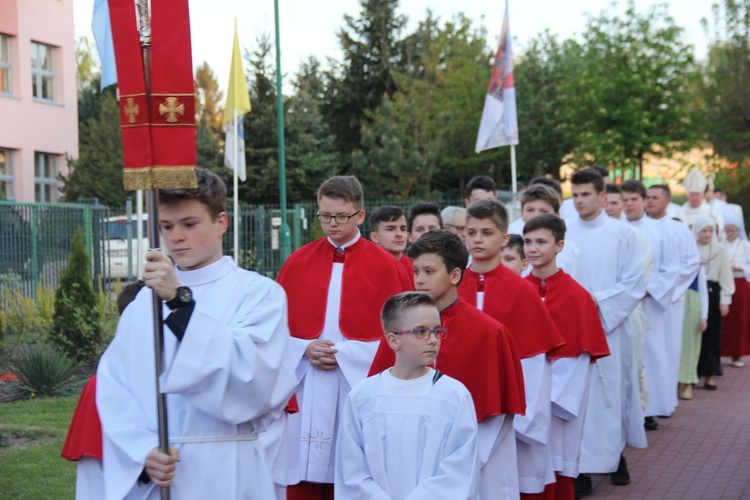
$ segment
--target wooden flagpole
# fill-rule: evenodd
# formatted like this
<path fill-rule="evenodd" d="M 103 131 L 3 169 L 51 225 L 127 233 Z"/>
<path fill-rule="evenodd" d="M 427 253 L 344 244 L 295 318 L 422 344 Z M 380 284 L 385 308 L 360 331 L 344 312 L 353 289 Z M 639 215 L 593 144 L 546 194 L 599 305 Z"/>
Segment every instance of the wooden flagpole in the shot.
<path fill-rule="evenodd" d="M 163 330 L 162 301 L 154 291 L 152 297 L 152 309 L 154 336 L 155 378 L 159 448 L 164 454 L 169 454 L 168 428 L 166 400 L 166 395 L 161 392 L 160 385 L 160 377 L 164 370 L 164 341 Z M 137 0 L 137 10 L 139 25 L 140 44 L 142 49 L 143 57 L 144 73 L 147 108 L 150 114 L 151 85 L 150 81 L 151 71 L 151 34 L 149 8 L 148 0 Z M 147 194 L 147 207 L 149 218 L 148 229 L 149 245 L 151 249 L 159 249 L 160 243 L 158 212 L 158 190 L 152 187 Z M 160 491 L 162 500 L 170 500 L 170 486 L 163 486 Z"/>

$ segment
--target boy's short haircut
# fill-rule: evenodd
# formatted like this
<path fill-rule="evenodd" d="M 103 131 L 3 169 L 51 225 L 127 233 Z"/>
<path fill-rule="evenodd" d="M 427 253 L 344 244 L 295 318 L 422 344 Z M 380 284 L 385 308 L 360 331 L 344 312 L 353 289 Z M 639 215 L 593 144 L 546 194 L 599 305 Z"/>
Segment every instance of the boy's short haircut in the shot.
<path fill-rule="evenodd" d="M 592 183 L 597 193 L 601 193 L 604 189 L 604 180 L 598 171 L 593 168 L 584 168 L 586 169 L 579 170 L 574 173 L 571 178 L 571 183 L 574 185 L 580 185 Z"/>
<path fill-rule="evenodd" d="M 138 280 L 128 285 L 118 294 L 117 299 L 117 305 L 120 316 L 131 302 L 132 302 L 140 291 L 145 285 L 145 280 Z"/>
<path fill-rule="evenodd" d="M 559 196 L 561 198 L 563 197 L 563 193 L 562 188 L 560 182 L 554 179 L 544 176 L 537 176 L 529 181 L 529 186 L 541 184 L 549 187 L 553 189 Z"/>
<path fill-rule="evenodd" d="M 453 222 L 454 218 L 457 213 L 461 213 L 466 214 L 466 210 L 464 207 L 452 206 L 448 206 L 443 208 L 441 212 L 441 219 L 444 224 L 450 224 Z M 449 220 L 451 222 L 445 222 Z"/>
<path fill-rule="evenodd" d="M 470 198 L 473 190 L 479 189 L 490 192 L 495 193 L 497 189 L 495 181 L 489 176 L 480 175 L 474 177 L 468 181 L 465 188 L 466 198 Z"/>
<path fill-rule="evenodd" d="M 412 308 L 419 306 L 432 306 L 437 308 L 435 300 L 428 293 L 412 291 L 407 291 L 394 295 L 387 299 L 382 308 L 380 316 L 383 327 L 386 334 L 397 330 L 401 327 L 400 322 L 404 312 Z"/>
<path fill-rule="evenodd" d="M 632 193 L 636 193 L 644 199 L 646 198 L 646 189 L 644 185 L 639 181 L 634 179 L 623 181 L 623 183 L 619 186 L 622 192 Z"/>
<path fill-rule="evenodd" d="M 185 200 L 196 199 L 207 207 L 210 215 L 214 221 L 218 218 L 219 214 L 226 211 L 226 187 L 223 181 L 215 173 L 205 169 L 196 168 L 196 176 L 199 187 L 190 189 L 159 189 L 159 205 L 173 205 Z"/>
<path fill-rule="evenodd" d="M 563 219 L 553 214 L 539 214 L 528 221 L 524 226 L 524 235 L 529 232 L 539 229 L 548 229 L 552 234 L 556 243 L 564 240 L 566 231 L 566 225 Z"/>
<path fill-rule="evenodd" d="M 515 250 L 520 256 L 521 260 L 525 259 L 523 236 L 515 234 L 511 234 L 506 248 L 510 248 Z"/>
<path fill-rule="evenodd" d="M 352 202 L 357 210 L 363 209 L 364 200 L 363 189 L 358 179 L 354 176 L 335 176 L 326 180 L 319 188 L 317 192 L 317 201 L 319 202 L 323 196 L 334 199 L 340 199 L 348 202 Z"/>
<path fill-rule="evenodd" d="M 610 180 L 609 179 L 609 171 L 606 167 L 598 166 L 595 165 L 590 167 L 591 168 L 600 174 L 602 178 L 606 181 Z"/>
<path fill-rule="evenodd" d="M 539 200 L 546 202 L 552 207 L 555 213 L 559 212 L 560 206 L 560 198 L 554 190 L 546 185 L 542 184 L 534 184 L 529 186 L 526 190 L 522 192 L 520 199 L 522 208 L 528 202 Z"/>
<path fill-rule="evenodd" d="M 408 232 L 412 231 L 413 220 L 420 215 L 434 215 L 438 220 L 441 229 L 443 226 L 439 204 L 432 202 L 418 202 L 410 208 L 406 219 Z"/>
<path fill-rule="evenodd" d="M 722 187 L 717 187 L 714 189 L 714 193 L 716 194 L 720 193 L 724 195 L 728 194 L 727 193 L 726 189 Z"/>
<path fill-rule="evenodd" d="M 371 231 L 376 232 L 380 224 L 384 222 L 394 222 L 405 215 L 402 208 L 394 205 L 386 205 L 378 208 L 370 215 L 369 222 Z"/>
<path fill-rule="evenodd" d="M 491 219 L 495 224 L 503 233 L 507 233 L 508 225 L 508 214 L 504 205 L 500 202 L 496 200 L 485 199 L 473 202 L 467 209 L 467 218 L 472 217 L 478 219 Z"/>
<path fill-rule="evenodd" d="M 606 192 L 606 194 L 617 194 L 622 195 L 622 190 L 620 186 L 614 183 L 607 183 L 605 188 Z"/>
<path fill-rule="evenodd" d="M 668 185 L 664 184 L 654 184 L 649 187 L 649 189 L 660 189 L 664 195 L 667 199 L 671 199 L 671 190 Z"/>
<path fill-rule="evenodd" d="M 406 253 L 409 258 L 413 260 L 424 254 L 434 254 L 440 257 L 445 265 L 448 273 L 457 268 L 461 269 L 462 275 L 468 264 L 469 253 L 465 245 L 457 235 L 449 231 L 443 230 L 432 230 L 423 234 L 417 241 L 413 243 L 407 248 Z"/>

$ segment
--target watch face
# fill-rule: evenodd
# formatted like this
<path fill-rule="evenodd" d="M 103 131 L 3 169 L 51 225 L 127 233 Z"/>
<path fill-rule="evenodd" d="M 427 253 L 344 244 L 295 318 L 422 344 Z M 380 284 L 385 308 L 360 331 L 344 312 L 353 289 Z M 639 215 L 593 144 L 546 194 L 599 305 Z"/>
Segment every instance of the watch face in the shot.
<path fill-rule="evenodd" d="M 186 303 L 191 301 L 192 299 L 192 293 L 190 289 L 186 287 L 180 287 L 177 292 L 177 295 L 181 302 L 182 302 Z"/>

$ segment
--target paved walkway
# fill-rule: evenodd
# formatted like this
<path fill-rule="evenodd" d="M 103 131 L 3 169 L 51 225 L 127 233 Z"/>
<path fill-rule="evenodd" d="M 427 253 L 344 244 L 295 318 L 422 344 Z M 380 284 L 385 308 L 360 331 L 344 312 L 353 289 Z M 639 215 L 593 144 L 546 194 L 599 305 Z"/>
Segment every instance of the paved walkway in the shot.
<path fill-rule="evenodd" d="M 724 376 L 717 379 L 718 391 L 712 392 L 696 387 L 693 392 L 694 400 L 682 401 L 672 417 L 667 419 L 656 418 L 660 429 L 646 433 L 650 444 L 645 450 L 627 448 L 625 453 L 631 476 L 631 485 L 616 487 L 610 484 L 609 476 L 593 475 L 594 494 L 586 499 L 606 498 L 611 499 L 684 499 L 689 500 L 750 499 L 750 357 L 745 357 L 746 367 L 735 368 L 727 364 L 731 360 L 724 358 Z"/>

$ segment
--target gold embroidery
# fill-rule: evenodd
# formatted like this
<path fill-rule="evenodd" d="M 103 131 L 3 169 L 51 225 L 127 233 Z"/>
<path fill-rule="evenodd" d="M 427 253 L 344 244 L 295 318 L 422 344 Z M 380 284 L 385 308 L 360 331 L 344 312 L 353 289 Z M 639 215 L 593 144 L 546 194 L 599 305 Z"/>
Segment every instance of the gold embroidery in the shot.
<path fill-rule="evenodd" d="M 126 105 L 124 109 L 124 113 L 128 118 L 128 123 L 136 123 L 136 118 L 139 114 L 139 106 L 136 104 L 134 104 L 134 98 L 127 98 Z"/>
<path fill-rule="evenodd" d="M 321 431 L 317 431 L 315 435 L 310 434 L 301 437 L 301 441 L 317 449 L 322 449 L 324 445 L 331 446 L 332 437 L 324 437 Z"/>
<path fill-rule="evenodd" d="M 163 104 L 159 104 L 159 111 L 160 115 L 165 116 L 166 121 L 170 123 L 176 123 L 179 119 L 176 115 L 184 115 L 185 111 L 185 105 L 180 103 L 176 97 L 167 97 L 165 101 L 167 105 Z"/>

